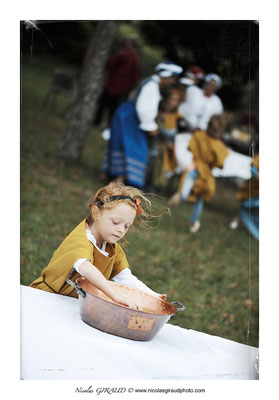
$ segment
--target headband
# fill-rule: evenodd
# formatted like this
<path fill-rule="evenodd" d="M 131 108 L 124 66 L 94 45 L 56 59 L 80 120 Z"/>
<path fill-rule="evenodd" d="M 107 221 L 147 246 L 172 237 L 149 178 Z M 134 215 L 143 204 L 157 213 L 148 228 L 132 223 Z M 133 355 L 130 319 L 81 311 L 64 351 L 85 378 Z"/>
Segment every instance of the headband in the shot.
<path fill-rule="evenodd" d="M 119 200 L 127 199 L 133 202 L 137 208 L 136 216 L 142 212 L 140 205 L 140 200 L 136 198 L 136 199 L 133 198 L 129 196 L 119 195 L 115 195 L 117 196 L 113 196 L 108 199 L 108 202 Z M 104 205 L 104 202 L 101 201 L 97 203 L 97 207 L 100 207 Z"/>

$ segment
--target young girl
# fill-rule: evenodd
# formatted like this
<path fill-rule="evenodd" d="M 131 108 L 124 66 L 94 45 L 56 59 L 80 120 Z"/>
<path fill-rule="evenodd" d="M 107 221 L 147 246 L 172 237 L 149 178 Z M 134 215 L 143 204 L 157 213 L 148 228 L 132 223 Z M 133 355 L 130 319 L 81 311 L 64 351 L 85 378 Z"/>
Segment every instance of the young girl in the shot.
<path fill-rule="evenodd" d="M 200 227 L 200 218 L 203 208 L 203 201 L 208 201 L 212 198 L 215 192 L 215 178 L 210 171 L 214 167 L 222 168 L 225 160 L 229 153 L 228 149 L 220 139 L 228 122 L 228 116 L 224 114 L 216 114 L 211 117 L 206 131 L 199 130 L 195 131 L 189 143 L 189 149 L 193 155 L 193 162 L 182 175 L 180 184 L 179 191 L 173 195 L 169 202 L 170 207 L 176 205 L 182 200 L 189 200 L 195 202 L 193 211 L 191 217 L 191 221 L 190 232 L 194 233 L 198 231 Z"/>
<path fill-rule="evenodd" d="M 181 94 L 178 88 L 174 87 L 170 90 L 169 95 L 166 100 L 162 102 L 159 106 L 159 112 L 161 111 L 161 107 L 165 109 L 166 112 L 163 125 L 160 132 L 161 136 L 164 140 L 163 158 L 162 167 L 163 172 L 165 173 L 167 178 L 171 176 L 175 173 L 176 166 L 176 162 L 174 148 L 174 144 L 175 136 L 178 130 L 178 124 L 182 117 L 178 111 L 178 107 L 181 102 Z"/>
<path fill-rule="evenodd" d="M 117 242 L 122 239 L 136 220 L 143 222 L 146 217 L 152 217 L 151 214 L 141 209 L 140 203 L 150 210 L 151 204 L 139 189 L 127 186 L 119 182 L 111 182 L 90 198 L 88 205 L 90 212 L 89 217 L 81 222 L 64 240 L 54 253 L 48 265 L 42 272 L 40 277 L 31 283 L 31 287 L 54 293 L 77 297 L 75 289 L 66 282 L 67 277 L 74 281 L 81 276 L 89 280 L 92 284 L 109 296 L 113 301 L 133 308 L 140 309 L 140 304 L 119 294 L 107 281 L 110 278 L 119 283 L 138 288 L 147 292 L 165 299 L 166 295 L 155 293 L 135 277 L 131 272 L 124 252 Z"/>

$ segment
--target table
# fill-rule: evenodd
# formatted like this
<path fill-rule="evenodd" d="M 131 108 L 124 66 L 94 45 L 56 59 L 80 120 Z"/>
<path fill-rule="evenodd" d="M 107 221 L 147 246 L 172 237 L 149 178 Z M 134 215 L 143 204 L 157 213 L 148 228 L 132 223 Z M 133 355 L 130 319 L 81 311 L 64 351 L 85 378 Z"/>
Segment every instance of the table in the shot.
<path fill-rule="evenodd" d="M 86 324 L 80 319 L 78 299 L 46 292 L 21 285 L 21 378 L 25 380 L 32 379 L 48 380 L 85 379 L 104 379 L 125 380 L 129 379 L 150 380 L 191 380 L 195 379 L 226 380 L 257 380 L 258 376 L 256 371 L 255 364 L 258 349 L 253 347 L 215 336 L 180 327 L 167 323 L 150 342 L 140 342 L 122 338 L 102 332 Z"/>

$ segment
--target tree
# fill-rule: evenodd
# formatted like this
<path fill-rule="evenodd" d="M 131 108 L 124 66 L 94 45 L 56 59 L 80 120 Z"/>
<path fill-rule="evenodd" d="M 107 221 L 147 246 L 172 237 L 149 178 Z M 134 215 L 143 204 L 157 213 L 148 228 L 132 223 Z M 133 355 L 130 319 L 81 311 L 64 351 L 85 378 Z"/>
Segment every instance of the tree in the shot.
<path fill-rule="evenodd" d="M 67 126 L 63 137 L 59 145 L 58 156 L 61 158 L 77 161 L 81 159 L 82 152 L 92 123 L 100 82 L 102 78 L 103 68 L 118 26 L 118 21 L 99 21 L 94 34 L 90 42 L 82 69 L 80 79 L 78 84 L 77 93 L 67 115 Z"/>

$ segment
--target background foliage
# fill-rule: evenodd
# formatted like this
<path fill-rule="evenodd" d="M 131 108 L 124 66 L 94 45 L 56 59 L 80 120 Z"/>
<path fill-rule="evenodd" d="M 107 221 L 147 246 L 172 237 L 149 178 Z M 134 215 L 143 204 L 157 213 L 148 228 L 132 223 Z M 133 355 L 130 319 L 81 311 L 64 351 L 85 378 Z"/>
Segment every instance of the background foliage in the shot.
<path fill-rule="evenodd" d="M 145 21 L 122 21 L 120 26 L 110 53 L 115 53 L 121 45 L 123 39 L 128 36 L 138 39 L 140 56 L 142 67 L 142 77 L 146 76 L 153 72 L 153 67 L 163 59 L 168 59 L 178 63 L 185 69 L 194 63 L 202 66 L 207 73 L 214 72 L 220 75 L 223 80 L 223 87 L 219 92 L 226 107 L 231 111 L 236 111 L 244 107 L 248 108 L 248 103 L 252 109 L 258 110 L 259 38 L 259 26 L 257 21 L 236 20 L 232 21 L 226 20 L 211 21 L 181 20 L 177 21 L 169 20 L 149 20 Z M 80 66 L 87 46 L 96 26 L 96 21 L 39 21 L 38 26 L 41 31 L 26 30 L 23 23 L 21 27 L 22 52 L 26 54 L 31 52 L 35 55 L 54 57 L 74 66 Z"/>

